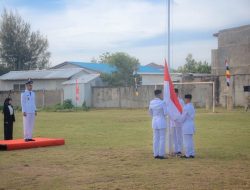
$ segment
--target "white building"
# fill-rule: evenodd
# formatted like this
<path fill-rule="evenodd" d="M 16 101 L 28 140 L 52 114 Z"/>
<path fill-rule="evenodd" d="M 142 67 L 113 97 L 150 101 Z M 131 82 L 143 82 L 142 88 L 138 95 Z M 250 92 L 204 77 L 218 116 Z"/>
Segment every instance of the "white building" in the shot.
<path fill-rule="evenodd" d="M 79 82 L 80 94 L 79 92 L 80 97 L 79 101 L 77 105 L 81 106 L 84 101 L 89 107 L 91 104 L 91 85 L 102 85 L 101 81 L 98 74 L 94 74 L 83 68 L 66 68 L 64 69 L 36 70 L 22 71 L 12 71 L 1 76 L 0 77 L 0 91 L 4 92 L 11 91 L 16 93 L 20 93 L 25 90 L 25 82 L 30 78 L 34 81 L 33 90 L 37 91 L 37 99 L 38 105 L 43 106 L 45 105 L 44 102 L 46 98 L 50 105 L 59 103 L 67 99 L 71 99 L 75 106 L 76 104 L 75 98 L 76 96 L 75 92 L 76 86 L 76 80 L 80 81 Z M 53 103 L 53 99 L 56 99 L 52 96 L 61 96 L 57 97 L 56 102 Z"/>
<path fill-rule="evenodd" d="M 109 74 L 115 71 L 117 69 L 107 64 L 90 63 L 80 62 L 64 62 L 64 63 L 57 65 L 51 69 L 47 70 L 40 70 L 18 71 L 12 71 L 1 76 L 0 77 L 0 91 L 6 92 L 11 90 L 15 92 L 25 91 L 25 83 L 29 77 L 34 81 L 33 89 L 39 93 L 37 93 L 38 101 L 42 106 L 51 105 L 62 102 L 64 100 L 68 99 L 72 100 L 74 105 L 81 106 L 85 101 L 87 106 L 91 106 L 92 87 L 95 86 L 104 86 L 104 85 L 100 77 L 100 73 L 105 73 Z M 158 85 L 163 83 L 164 79 L 164 75 L 163 70 L 150 66 L 140 66 L 137 72 L 142 78 L 142 85 Z M 181 75 L 177 74 L 173 74 L 172 78 L 174 82 L 181 82 Z M 78 83 L 79 89 L 79 99 L 80 100 L 76 101 L 76 83 Z M 50 91 L 50 95 L 44 96 L 47 94 L 43 91 Z M 57 96 L 58 98 L 55 100 L 52 98 Z M 46 105 L 46 101 L 49 102 Z"/>
<path fill-rule="evenodd" d="M 33 90 L 56 90 L 61 89 L 63 88 L 62 83 L 68 80 L 72 79 L 77 78 L 83 75 L 89 74 L 88 72 L 83 69 L 79 68 L 74 68 L 72 69 L 60 69 L 44 70 L 40 70 L 18 71 L 11 71 L 1 76 L 0 77 L 0 91 L 7 91 L 12 90 L 17 91 L 21 91 L 25 90 L 25 82 L 30 78 L 33 80 L 34 84 Z"/>
<path fill-rule="evenodd" d="M 164 74 L 163 69 L 154 67 L 154 66 L 149 65 L 145 65 L 147 66 L 140 66 L 137 72 L 141 77 L 142 79 L 142 85 L 155 85 L 162 84 L 164 80 Z M 117 69 L 114 68 L 107 64 L 92 63 L 80 62 L 65 62 L 60 64 L 53 67 L 54 69 L 63 68 L 82 68 L 91 73 L 111 73 Z M 175 82 L 181 82 L 182 74 L 178 73 L 171 73 L 172 80 Z"/>
<path fill-rule="evenodd" d="M 62 83 L 63 87 L 64 97 L 65 100 L 68 99 L 72 100 L 72 103 L 77 106 L 80 106 L 85 102 L 87 106 L 91 106 L 92 95 L 92 91 L 91 87 L 94 86 L 101 86 L 102 84 L 102 82 L 99 76 L 99 74 L 87 74 L 89 75 L 84 75 L 76 79 L 69 80 Z M 79 100 L 76 99 L 76 87 L 78 84 L 79 92 Z"/>

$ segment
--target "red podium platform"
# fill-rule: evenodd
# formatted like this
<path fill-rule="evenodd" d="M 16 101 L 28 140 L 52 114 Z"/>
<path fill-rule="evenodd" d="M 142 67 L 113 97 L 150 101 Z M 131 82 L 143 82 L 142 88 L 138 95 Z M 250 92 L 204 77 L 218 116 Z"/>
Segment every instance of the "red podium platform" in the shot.
<path fill-rule="evenodd" d="M 60 139 L 46 138 L 32 138 L 36 141 L 33 141 L 25 142 L 24 139 L 8 140 L 0 140 L 0 150 L 13 150 L 22 149 L 35 148 L 40 147 L 53 146 L 64 145 L 65 143 L 64 139 Z"/>

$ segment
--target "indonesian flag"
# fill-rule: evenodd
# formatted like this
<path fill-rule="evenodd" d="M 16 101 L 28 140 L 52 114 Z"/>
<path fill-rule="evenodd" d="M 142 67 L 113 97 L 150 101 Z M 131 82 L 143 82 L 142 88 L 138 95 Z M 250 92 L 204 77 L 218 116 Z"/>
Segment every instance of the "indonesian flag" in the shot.
<path fill-rule="evenodd" d="M 170 114 L 170 118 L 174 120 L 182 113 L 182 107 L 174 90 L 174 86 L 170 76 L 167 63 L 165 58 L 164 78 L 164 100 L 166 103 L 169 109 Z"/>
<path fill-rule="evenodd" d="M 79 89 L 78 80 L 76 78 L 76 86 L 75 90 L 76 94 L 76 102 L 79 101 L 80 97 L 79 99 Z"/>
<path fill-rule="evenodd" d="M 228 88 L 230 85 L 230 76 L 231 78 L 230 72 L 229 65 L 227 60 L 225 60 L 226 71 L 225 76 L 226 74 L 226 81 Z"/>

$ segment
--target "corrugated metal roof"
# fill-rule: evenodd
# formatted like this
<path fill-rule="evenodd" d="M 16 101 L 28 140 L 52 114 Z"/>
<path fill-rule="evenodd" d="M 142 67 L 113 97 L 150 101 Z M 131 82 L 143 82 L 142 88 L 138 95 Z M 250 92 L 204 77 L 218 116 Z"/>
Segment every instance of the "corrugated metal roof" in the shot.
<path fill-rule="evenodd" d="M 69 63 L 80 67 L 83 68 L 95 71 L 102 73 L 111 73 L 117 70 L 116 69 L 116 68 L 111 66 L 108 64 L 94 63 L 78 62 L 67 62 Z"/>
<path fill-rule="evenodd" d="M 117 70 L 116 69 L 116 68 L 111 66 L 108 64 L 93 63 L 79 62 L 65 62 L 71 64 L 78 66 L 82 68 L 88 69 L 102 73 L 111 73 Z M 142 64 L 139 68 L 137 73 L 143 74 L 144 73 L 155 73 L 162 74 L 163 72 L 163 70 L 155 68 L 156 67 L 148 66 L 142 66 Z"/>
<path fill-rule="evenodd" d="M 84 84 L 89 82 L 96 78 L 97 78 L 101 75 L 99 74 L 87 74 L 85 75 L 80 76 L 82 77 L 77 78 L 79 84 Z M 63 85 L 72 84 L 76 84 L 76 79 L 71 79 L 73 80 L 69 80 L 62 83 Z"/>
<path fill-rule="evenodd" d="M 82 71 L 84 69 L 78 68 L 71 68 L 69 69 L 61 69 L 43 70 L 37 70 L 19 71 L 11 71 L 1 76 L 0 75 L 0 80 L 25 80 L 29 78 L 34 79 L 67 79 L 78 73 Z"/>

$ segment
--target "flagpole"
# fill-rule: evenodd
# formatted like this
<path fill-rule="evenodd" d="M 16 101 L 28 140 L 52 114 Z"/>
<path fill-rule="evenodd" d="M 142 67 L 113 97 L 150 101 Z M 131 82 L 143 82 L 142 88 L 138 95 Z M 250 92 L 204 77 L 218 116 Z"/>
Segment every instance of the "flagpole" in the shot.
<path fill-rule="evenodd" d="M 168 59 L 167 57 L 168 63 L 167 62 L 169 70 L 170 71 L 168 71 L 170 75 L 171 70 L 170 55 L 171 50 L 170 52 L 170 25 L 171 27 L 170 20 L 171 22 L 170 15 L 170 0 L 167 0 L 167 10 L 168 14 L 167 18 L 168 22 L 167 27 L 167 41 L 168 39 L 167 45 L 167 49 L 168 49 L 167 53 Z M 170 120 L 169 115 L 167 121 L 168 124 L 166 132 L 167 138 L 167 154 L 170 155 L 173 153 L 172 148 L 172 139 L 170 127 Z"/>
<path fill-rule="evenodd" d="M 169 72 L 171 72 L 170 56 L 170 0 L 168 0 L 168 60 Z"/>

